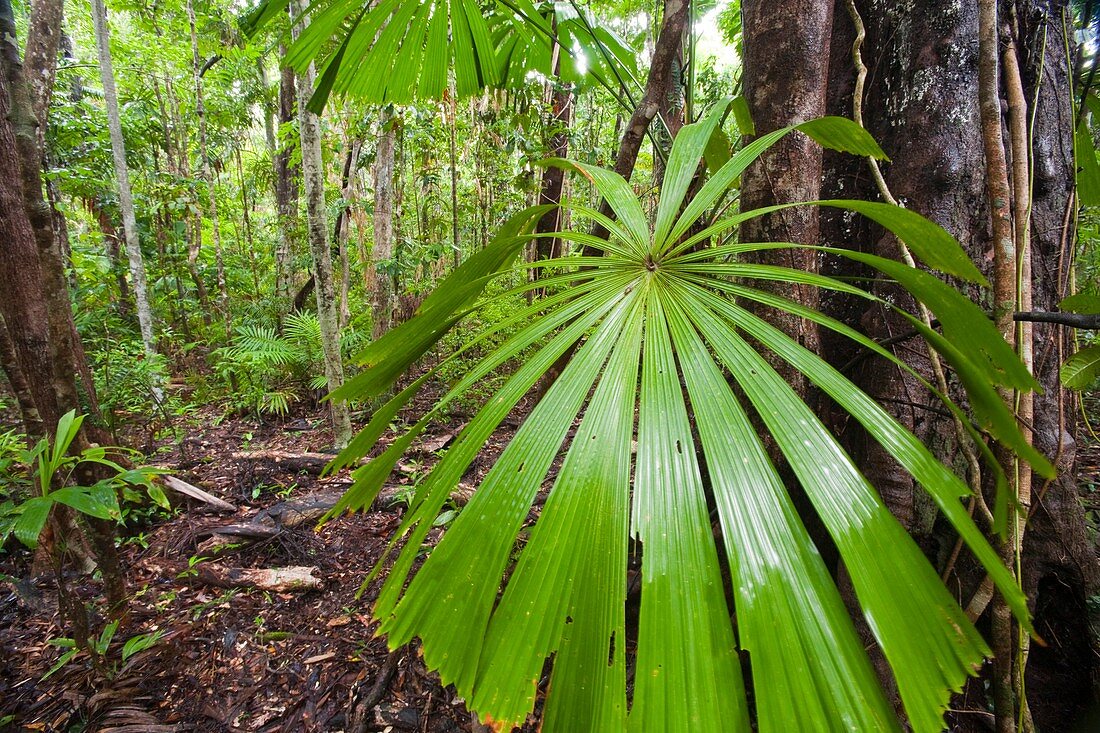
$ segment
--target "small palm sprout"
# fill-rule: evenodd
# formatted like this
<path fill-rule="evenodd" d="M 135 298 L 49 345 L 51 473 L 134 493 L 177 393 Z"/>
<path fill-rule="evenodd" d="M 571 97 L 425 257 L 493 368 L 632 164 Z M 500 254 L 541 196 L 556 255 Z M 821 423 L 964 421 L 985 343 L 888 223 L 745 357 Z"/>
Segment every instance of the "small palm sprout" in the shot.
<path fill-rule="evenodd" d="M 739 223 L 787 204 L 699 223 L 762 152 L 794 129 L 837 151 L 886 157 L 867 133 L 850 121 L 827 117 L 765 135 L 727 160 L 689 201 L 686 196 L 726 103 L 676 136 L 653 226 L 627 182 L 610 171 L 558 160 L 588 178 L 614 210 L 615 220 L 574 204 L 574 215 L 603 224 L 612 234 L 606 241 L 576 231 L 552 234 L 603 253 L 542 263 L 555 293 L 476 334 L 456 358 L 497 334 L 510 335 L 466 374 L 425 416 L 374 460 L 354 470 L 355 483 L 332 513 L 365 509 L 415 437 L 456 398 L 521 352 L 524 360 L 470 422 L 420 486 L 390 548 L 405 544 L 375 569 L 390 568 L 373 610 L 392 648 L 420 637 L 425 661 L 483 717 L 504 730 L 532 712 L 547 660 L 553 658 L 542 722 L 546 731 L 720 731 L 896 730 L 900 728 L 832 578 L 802 522 L 752 420 L 766 428 L 839 551 L 870 629 L 891 666 L 912 729 L 938 731 L 950 696 L 990 651 L 922 554 L 827 428 L 757 351 L 766 348 L 801 372 L 864 427 L 922 485 L 992 577 L 1022 624 L 1029 628 L 1024 596 L 961 505 L 969 490 L 919 440 L 837 370 L 744 307 L 745 302 L 765 303 L 830 328 L 904 369 L 908 366 L 856 330 L 787 299 L 753 288 L 754 280 L 800 283 L 883 302 L 854 285 L 811 273 L 738 261 L 738 255 L 793 244 L 721 242 Z M 966 388 L 976 424 L 1048 475 L 1054 469 L 1024 441 L 993 387 L 1036 388 L 1036 383 L 977 306 L 928 273 L 868 254 L 829 247 L 829 253 L 859 261 L 901 284 L 936 315 L 942 335 L 905 314 L 950 364 Z M 366 370 L 332 395 L 336 400 L 379 395 L 465 315 L 477 309 L 487 282 L 528 265 L 513 265 L 543 209 L 537 206 L 511 219 L 488 247 L 469 259 L 426 300 L 413 318 L 360 353 Z M 449 494 L 497 426 L 562 355 L 573 355 L 485 477 L 472 499 L 415 574 L 414 561 Z M 896 234 L 927 266 L 972 283 L 986 282 L 953 238 L 940 227 L 905 209 L 863 201 L 821 201 L 869 217 Z M 372 447 L 395 415 L 431 376 L 429 372 L 389 400 L 332 466 L 350 466 Z M 564 456 L 544 508 L 506 583 L 517 536 L 556 458 Z M 632 539 L 642 548 L 638 628 L 628 630 L 626 611 L 628 550 Z M 753 692 L 750 710 L 739 653 L 746 657 Z M 731 598 L 726 598 L 720 550 L 730 571 Z M 1011 507 L 1001 498 L 997 513 L 1002 523 Z M 712 511 L 723 541 L 716 545 Z M 637 645 L 628 664 L 628 638 Z"/>

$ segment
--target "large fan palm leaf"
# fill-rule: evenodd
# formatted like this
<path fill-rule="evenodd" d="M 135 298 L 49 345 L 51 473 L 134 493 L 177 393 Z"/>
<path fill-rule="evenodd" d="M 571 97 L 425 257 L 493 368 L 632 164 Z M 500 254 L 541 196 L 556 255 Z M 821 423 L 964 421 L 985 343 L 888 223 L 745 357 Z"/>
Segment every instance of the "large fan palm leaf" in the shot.
<path fill-rule="evenodd" d="M 376 459 L 355 471 L 355 483 L 335 512 L 369 505 L 403 450 L 449 402 L 522 352 L 525 356 L 420 486 L 392 544 L 374 612 L 392 647 L 420 637 L 426 661 L 484 717 L 504 728 L 523 721 L 535 704 L 548 660 L 553 659 L 542 723 L 547 731 L 680 730 L 804 730 L 895 730 L 900 727 L 832 578 L 757 431 L 769 434 L 839 552 L 870 630 L 892 669 L 909 723 L 918 731 L 939 730 L 948 698 L 988 655 L 988 648 L 919 550 L 836 439 L 759 352 L 765 349 L 792 365 L 858 421 L 926 490 L 990 574 L 1025 627 L 1028 617 L 1022 593 L 961 505 L 969 489 L 905 428 L 835 368 L 739 304 L 753 300 L 811 318 L 898 364 L 897 358 L 848 326 L 754 286 L 759 280 L 797 282 L 846 292 L 894 307 L 848 282 L 739 260 L 746 252 L 788 245 L 711 243 L 757 211 L 740 213 L 690 233 L 757 155 L 792 129 L 768 135 L 731 158 L 690 201 L 685 199 L 722 109 L 683 129 L 672 150 L 653 226 L 626 180 L 599 168 L 562 161 L 590 179 L 615 212 L 608 241 L 568 232 L 553 235 L 603 250 L 603 257 L 564 258 L 537 266 L 560 269 L 558 293 L 489 328 L 516 332 L 481 360 L 429 413 Z M 907 288 L 936 314 L 944 333 L 924 331 L 967 386 L 976 425 L 1019 451 L 1043 474 L 1052 466 L 1024 442 L 993 386 L 1034 387 L 1034 381 L 975 305 L 928 273 L 862 253 L 828 250 L 872 266 Z M 414 319 L 363 351 L 364 375 L 336 396 L 378 394 L 477 303 L 492 275 L 509 270 L 541 211 L 533 209 L 512 219 L 488 247 L 466 262 L 427 299 Z M 485 477 L 474 496 L 419 569 L 412 571 L 421 546 L 447 497 L 502 420 L 558 360 L 572 349 L 572 356 Z M 863 201 L 818 202 L 864 214 L 893 231 L 929 265 L 960 278 L 984 282 L 949 234 L 909 211 Z M 876 144 L 852 122 L 829 117 L 797 128 L 832 149 L 882 156 Z M 429 377 L 423 377 L 388 402 L 336 463 L 345 466 L 369 449 L 389 421 Z M 637 625 L 627 621 L 628 555 L 641 556 Z M 537 496 L 552 474 L 553 484 L 527 542 L 516 543 Z M 575 213 L 603 221 L 597 212 L 577 207 Z"/>

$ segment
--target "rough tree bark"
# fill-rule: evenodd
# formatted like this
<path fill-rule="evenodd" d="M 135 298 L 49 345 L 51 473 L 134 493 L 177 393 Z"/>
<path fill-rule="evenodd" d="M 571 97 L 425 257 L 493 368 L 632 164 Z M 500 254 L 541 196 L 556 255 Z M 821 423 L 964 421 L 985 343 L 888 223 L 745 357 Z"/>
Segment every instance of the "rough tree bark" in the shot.
<path fill-rule="evenodd" d="M 302 154 L 302 166 L 307 205 L 308 234 L 314 270 L 316 303 L 324 354 L 324 369 L 329 391 L 334 391 L 343 385 L 344 375 L 340 349 L 339 328 L 332 260 L 327 231 L 323 165 L 318 117 L 307 109 L 314 85 L 314 71 L 312 63 L 305 73 L 298 76 L 298 113 Z M 351 428 L 348 407 L 345 402 L 330 401 L 330 411 L 336 445 L 342 448 L 351 440 Z M 305 7 L 297 2 L 297 13 Z"/>
<path fill-rule="evenodd" d="M 77 388 L 77 354 L 72 311 L 49 206 L 44 197 L 41 173 L 42 157 L 33 103 L 35 91 L 49 97 L 50 87 L 33 88 L 27 76 L 52 77 L 47 71 L 22 67 L 9 0 L 0 0 L 0 115 L 0 243 L 0 276 L 7 283 L 0 298 L 0 314 L 5 322 L 4 364 L 14 388 L 33 399 L 33 409 L 21 401 L 29 437 L 50 437 L 62 414 L 69 411 L 95 413 L 94 394 L 89 392 L 90 405 L 82 405 Z M 102 571 L 112 614 L 123 610 L 125 587 L 114 545 L 114 523 L 88 519 L 89 536 Z M 29 41 L 38 48 L 45 44 L 35 37 L 50 20 L 61 16 L 48 2 L 39 4 L 42 15 L 32 15 Z M 70 531 L 73 522 L 67 509 L 55 511 L 54 540 L 44 538 L 43 546 L 57 540 L 56 531 Z M 92 463 L 78 467 L 80 481 L 90 483 L 99 478 Z M 71 448 L 77 453 L 89 446 L 88 426 L 79 433 Z M 40 52 L 35 61 L 53 65 L 57 59 Z M 73 624 L 82 620 L 69 613 Z M 59 554 L 53 554 L 58 572 Z"/>
<path fill-rule="evenodd" d="M 862 53 L 870 72 L 863 105 L 864 122 L 893 161 L 884 168 L 886 183 L 899 201 L 936 221 L 957 237 L 976 263 L 990 275 L 993 245 L 984 175 L 986 164 L 979 128 L 977 4 L 942 1 L 896 3 L 883 0 L 856 0 L 867 31 Z M 1024 588 L 1033 604 L 1036 627 L 1048 646 L 1033 647 L 1026 674 L 1031 708 L 1038 730 L 1065 730 L 1088 702 L 1097 676 L 1098 608 L 1087 600 L 1100 592 L 1100 569 L 1088 540 L 1075 486 L 1072 400 L 1058 387 L 1057 374 L 1066 337 L 1058 325 L 1035 325 L 1035 373 L 1045 391 L 1035 399 L 1033 428 L 1036 447 L 1057 462 L 1061 477 L 1049 485 L 1037 478 L 1031 487 L 1035 498 L 1021 559 Z M 1074 180 L 1068 70 L 1063 32 L 1064 3 L 1029 0 L 1016 3 L 1025 98 L 1036 103 L 1032 146 L 1034 170 L 1031 234 L 1034 309 L 1051 311 L 1063 291 L 1073 233 L 1066 230 Z M 964 555 L 949 564 L 956 539 L 943 526 L 925 493 L 875 444 L 850 425 L 837 424 L 863 468 L 901 522 L 948 575 L 948 584 L 966 607 L 984 576 Z M 862 361 L 851 376 L 960 472 L 967 470 L 950 420 L 936 412 L 933 398 L 913 379 L 874 359 Z M 851 115 L 854 74 L 851 57 L 854 28 L 846 13 L 835 13 L 828 85 L 828 114 Z M 861 219 L 827 214 L 822 223 L 823 240 L 895 258 L 900 254 L 896 240 Z M 826 153 L 823 197 L 879 198 L 864 162 L 830 152 Z M 881 340 L 909 331 L 909 327 L 891 314 L 844 299 L 832 299 L 826 305 L 831 312 Z M 929 377 L 931 368 L 922 346 L 905 340 L 894 349 Z M 981 683 L 974 683 L 956 708 L 984 708 L 988 701 Z M 838 341 L 825 339 L 824 350 L 835 363 L 848 364 L 853 353 Z M 877 283 L 876 292 L 912 309 L 912 301 L 890 283 Z M 959 715 L 959 730 L 979 730 L 978 715 Z M 991 293 L 972 290 L 973 298 L 993 313 Z M 850 276 L 867 273 L 830 262 L 827 266 Z M 1008 19 L 1009 3 L 1002 3 L 1002 22 Z M 988 634 L 988 618 L 983 616 L 979 626 Z"/>
<path fill-rule="evenodd" d="M 757 134 L 765 133 L 824 115 L 833 10 L 833 0 L 782 0 L 770 3 L 746 0 L 743 4 L 745 71 L 743 77 L 744 89 Z M 822 149 L 807 136 L 796 134 L 783 138 L 744 173 L 740 207 L 745 211 L 778 203 L 818 199 L 821 187 Z M 752 219 L 742 226 L 740 236 L 744 242 L 779 241 L 811 244 L 819 242 L 818 211 L 811 207 L 799 207 Z M 815 324 L 759 306 L 755 309 L 812 351 L 818 349 L 819 337 Z M 811 272 L 818 272 L 818 255 L 812 251 L 780 249 L 754 255 L 755 261 Z M 769 361 L 803 395 L 807 385 L 793 368 L 769 354 Z M 816 306 L 818 301 L 815 288 L 795 285 L 793 297 L 805 305 Z M 791 297 L 790 287 L 760 282 L 753 286 Z"/>

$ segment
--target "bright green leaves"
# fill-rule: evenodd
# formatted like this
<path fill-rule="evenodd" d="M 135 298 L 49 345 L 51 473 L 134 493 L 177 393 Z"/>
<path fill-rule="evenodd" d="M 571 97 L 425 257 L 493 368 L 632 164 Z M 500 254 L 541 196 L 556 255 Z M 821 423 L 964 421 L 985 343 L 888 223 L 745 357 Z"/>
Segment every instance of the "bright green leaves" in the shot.
<path fill-rule="evenodd" d="M 1100 375 L 1100 345 L 1094 345 L 1083 348 L 1072 356 L 1061 366 L 1060 375 L 1062 384 L 1071 389 L 1082 390 L 1088 388 Z"/>
<path fill-rule="evenodd" d="M 125 469 L 107 457 L 108 449 L 98 446 L 89 447 L 76 454 L 69 451 L 79 433 L 84 417 L 70 410 L 59 419 L 52 441 L 43 438 L 31 449 L 23 452 L 22 461 L 33 467 L 39 493 L 16 505 L 6 501 L 0 511 L 0 545 L 6 540 L 9 532 L 27 547 L 35 548 L 55 505 L 65 505 L 84 515 L 104 520 L 120 520 L 122 515 L 119 500 L 120 493 L 126 486 L 143 486 L 157 504 L 168 505 L 163 492 L 151 483 L 151 477 L 161 471 L 150 468 Z M 110 476 L 88 486 L 68 484 L 75 468 L 81 463 L 101 465 Z"/>
<path fill-rule="evenodd" d="M 528 0 L 501 0 L 485 6 L 476 0 L 384 0 L 371 4 L 355 0 L 315 0 L 305 9 L 310 18 L 296 41 L 288 48 L 286 63 L 300 71 L 317 61 L 321 72 L 309 108 L 319 115 L 331 94 L 356 96 L 372 103 L 407 104 L 416 101 L 442 99 L 448 86 L 448 70 L 453 67 L 456 95 L 466 97 L 484 89 L 526 85 L 531 71 L 553 76 L 552 47 L 555 37 L 564 50 L 560 75 L 563 83 L 578 83 L 592 79 L 613 90 L 636 86 L 637 67 L 634 52 L 622 39 L 566 4 L 553 3 L 554 23 Z M 244 32 L 252 35 L 286 10 L 290 0 L 264 0 L 241 21 Z"/>
<path fill-rule="evenodd" d="M 1063 363 L 1060 370 L 1060 382 L 1069 389 L 1086 390 L 1100 375 L 1100 344 L 1094 344 L 1082 348 Z M 1066 298 L 1059 303 L 1059 308 L 1068 312 L 1095 315 L 1100 313 L 1100 296 L 1087 292 L 1080 292 Z"/>
<path fill-rule="evenodd" d="M 654 277 L 647 305 L 646 334 L 641 386 L 638 401 L 638 454 L 636 459 L 631 533 L 642 543 L 642 583 L 634 704 L 631 713 L 631 729 L 681 731 L 747 729 L 748 715 L 709 517 L 705 492 L 662 299 L 664 289 L 659 275 Z"/>
<path fill-rule="evenodd" d="M 540 267 L 561 267 L 560 290 L 500 326 L 517 332 L 485 357 L 440 401 L 442 406 L 494 369 L 518 358 L 513 374 L 464 429 L 418 490 L 397 534 L 404 541 L 373 610 L 392 647 L 420 637 L 425 659 L 481 716 L 503 728 L 523 722 L 545 689 L 544 731 L 705 730 L 897 730 L 899 726 L 834 582 L 764 445 L 774 443 L 837 549 L 871 632 L 893 672 L 909 723 L 917 731 L 939 731 L 948 700 L 989 651 L 918 548 L 834 437 L 758 351 L 766 350 L 805 374 L 926 489 L 1026 625 L 1025 598 L 960 503 L 969 490 L 920 441 L 835 368 L 738 304 L 753 299 L 810 318 L 896 363 L 895 357 L 844 324 L 753 287 L 757 280 L 803 283 L 883 302 L 855 285 L 815 274 L 741 261 L 742 254 L 783 244 L 707 245 L 759 211 L 735 214 L 685 236 L 757 156 L 789 130 L 771 134 L 730 157 L 693 200 L 685 201 L 725 107 L 681 131 L 671 152 L 662 197 L 652 223 L 625 180 L 599 168 L 561 161 L 586 176 L 614 211 L 614 221 L 580 206 L 574 213 L 607 225 L 612 236 L 605 243 L 575 232 L 557 236 L 602 250 L 603 257 L 566 258 Z M 1023 442 L 1008 410 L 985 404 L 997 383 L 1026 388 L 1035 384 L 975 305 L 928 273 L 859 253 L 831 250 L 879 270 L 932 308 L 944 331 L 925 334 L 971 388 L 979 420 L 1042 471 L 1050 466 Z M 357 389 L 380 389 L 472 307 L 493 272 L 507 270 L 532 219 L 522 219 L 467 270 L 450 277 L 402 333 L 363 354 L 370 367 Z M 414 574 L 414 562 L 443 503 L 502 419 L 562 355 L 572 356 L 485 477 L 477 493 Z M 929 265 L 976 282 L 982 278 L 947 232 L 903 209 L 865 202 L 823 201 L 868 216 L 900 237 Z M 347 507 L 363 506 L 437 407 L 372 462 L 358 469 Z M 882 153 L 852 122 L 831 118 L 798 127 L 824 144 L 863 155 Z M 355 460 L 418 387 L 414 383 L 382 409 L 341 462 Z M 628 557 L 640 560 L 640 595 L 628 599 Z M 530 512 L 541 492 L 547 492 L 541 512 Z M 747 661 L 752 696 L 741 672 Z"/>

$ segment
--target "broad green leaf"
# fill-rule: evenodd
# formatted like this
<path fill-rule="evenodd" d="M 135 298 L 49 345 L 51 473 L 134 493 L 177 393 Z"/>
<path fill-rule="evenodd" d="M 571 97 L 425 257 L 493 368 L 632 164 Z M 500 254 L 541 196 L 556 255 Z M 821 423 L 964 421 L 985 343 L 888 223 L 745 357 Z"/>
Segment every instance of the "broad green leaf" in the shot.
<path fill-rule="evenodd" d="M 1075 149 L 1077 168 L 1077 188 L 1080 201 L 1083 206 L 1100 206 L 1100 164 L 1097 159 L 1097 153 L 1093 140 L 1091 131 L 1086 122 L 1082 121 L 1078 127 L 1075 136 Z"/>
<path fill-rule="evenodd" d="M 664 242 L 673 226 L 691 182 L 697 176 L 700 161 L 729 104 L 729 99 L 724 99 L 714 105 L 703 120 L 683 127 L 678 134 L 667 164 L 653 232 L 653 244 L 658 247 Z"/>
<path fill-rule="evenodd" d="M 542 206 L 524 210 L 507 221 L 489 245 L 465 261 L 441 283 L 421 305 L 411 319 L 391 330 L 357 354 L 354 361 L 367 368 L 364 372 L 349 380 L 340 388 L 329 395 L 329 399 L 344 400 L 377 395 L 388 389 L 406 368 L 426 353 L 478 298 L 491 277 L 508 266 L 529 239 L 517 235 L 531 226 L 550 207 Z"/>
<path fill-rule="evenodd" d="M 19 515 L 12 528 L 12 532 L 19 541 L 29 548 L 37 547 L 38 539 L 45 525 L 54 502 L 50 497 L 31 497 L 19 506 Z"/>
<path fill-rule="evenodd" d="M 970 489 L 953 473 L 944 466 L 920 440 L 890 415 L 873 399 L 820 357 L 810 351 L 775 327 L 734 304 L 701 290 L 694 290 L 690 296 L 704 302 L 717 314 L 756 339 L 807 377 L 864 427 L 926 490 L 994 580 L 1021 623 L 1029 625 L 1026 598 L 1014 579 L 958 500 L 971 494 Z"/>
<path fill-rule="evenodd" d="M 555 699 L 546 712 L 547 726 L 559 718 L 585 730 L 622 730 L 626 715 L 624 642 L 628 503 L 634 404 L 641 333 L 641 310 L 636 307 L 597 387 L 553 489 L 488 628 L 473 701 L 475 708 L 490 711 L 495 719 L 520 721 L 533 706 L 538 682 L 547 656 L 556 652 L 552 684 L 578 690 L 578 694 Z M 575 549 L 582 545 L 589 549 L 582 554 Z"/>
<path fill-rule="evenodd" d="M 465 698 L 472 695 L 483 638 L 511 545 L 544 477 L 609 352 L 622 333 L 631 298 L 626 298 L 598 328 L 591 338 L 576 354 L 509 444 L 462 513 L 414 577 L 402 600 L 382 623 L 381 631 L 387 634 L 391 646 L 402 645 L 417 633 L 424 643 L 425 661 L 439 672 L 444 684 L 454 684 Z M 461 436 L 447 454 L 448 458 L 465 442 Z M 433 506 L 426 512 L 434 517 L 438 509 Z M 496 718 L 494 711 L 484 711 Z M 443 462 L 432 473 L 439 472 Z"/>
<path fill-rule="evenodd" d="M 869 218 L 897 235 L 918 258 L 930 267 L 946 274 L 952 275 L 974 283 L 988 285 L 986 278 L 981 274 L 954 237 L 937 224 L 908 209 L 879 202 L 851 200 L 826 200 L 816 204 L 855 211 Z"/>
<path fill-rule="evenodd" d="M 743 136 L 753 136 L 756 134 L 747 99 L 744 95 L 739 95 L 733 98 L 731 105 L 731 110 L 739 133 Z"/>
<path fill-rule="evenodd" d="M 1039 390 L 1039 384 L 1000 335 L 990 320 L 976 303 L 932 275 L 897 262 L 873 255 L 841 249 L 830 249 L 837 254 L 867 264 L 896 280 L 934 313 L 947 339 L 957 344 L 966 344 L 968 352 L 973 355 L 972 361 L 993 384 L 1000 384 L 1022 390 Z"/>
<path fill-rule="evenodd" d="M 1100 375 L 1100 345 L 1093 345 L 1079 351 L 1065 361 L 1060 370 L 1061 383 L 1068 388 L 1078 390 L 1083 390 L 1089 387 Z"/>
<path fill-rule="evenodd" d="M 1070 296 L 1066 297 L 1058 304 L 1058 308 L 1065 311 L 1082 314 L 1100 314 L 1100 295 L 1088 292 L 1080 292 Z"/>
<path fill-rule="evenodd" d="M 888 157 L 871 135 L 860 125 L 847 118 L 834 116 L 827 116 L 798 124 L 794 128 L 809 136 L 823 147 L 837 151 L 889 161 Z"/>
<path fill-rule="evenodd" d="M 865 731 L 897 729 L 893 713 L 878 687 L 871 665 L 841 597 L 745 412 L 730 391 L 727 381 L 684 314 L 677 309 L 670 309 L 673 332 L 713 488 L 732 574 L 741 647 L 750 654 L 754 688 L 768 692 L 756 697 L 760 730 L 813 730 L 830 721 L 844 729 Z M 819 694 L 806 696 L 798 681 L 789 672 L 799 669 Z M 871 695 L 860 694 L 857 690 L 873 690 Z"/>
<path fill-rule="evenodd" d="M 121 515 L 114 486 L 109 482 L 101 482 L 89 487 L 77 486 L 63 488 L 51 493 L 50 498 L 54 501 L 71 507 L 84 514 L 104 520 L 119 519 Z"/>
<path fill-rule="evenodd" d="M 652 232 L 636 194 L 623 179 L 588 165 L 560 162 L 588 175 L 616 213 L 608 243 L 577 233 L 554 234 L 603 253 L 516 266 L 551 274 L 554 294 L 481 333 L 519 331 L 484 357 L 429 411 L 378 458 L 355 471 L 356 483 L 343 506 L 361 506 L 379 490 L 400 455 L 446 403 L 505 363 L 522 355 L 515 371 L 462 430 L 451 447 L 418 488 L 373 578 L 397 554 L 373 609 L 391 648 L 420 637 L 426 661 L 487 721 L 501 730 L 527 719 L 545 682 L 544 731 L 699 730 L 898 730 L 898 725 L 831 576 L 790 499 L 751 416 L 766 429 L 839 551 L 866 619 L 894 674 L 910 725 L 917 731 L 941 730 L 946 702 L 989 651 L 928 562 L 837 441 L 756 349 L 768 349 L 813 382 L 919 481 L 994 578 L 1025 628 L 1029 628 L 1023 595 L 962 507 L 968 488 L 906 429 L 833 367 L 739 305 L 733 298 L 756 300 L 823 324 L 897 365 L 898 358 L 855 330 L 788 300 L 751 289 L 754 280 L 813 285 L 889 305 L 851 281 L 737 261 L 745 252 L 786 246 L 778 243 L 709 246 L 743 220 L 781 207 L 727 216 L 698 233 L 685 236 L 756 157 L 793 128 L 764 136 L 730 158 L 692 201 L 682 201 L 721 116 L 715 111 L 704 123 L 686 128 L 674 145 Z M 1028 460 L 1044 460 L 1024 443 L 1012 416 L 993 390 L 994 383 L 1034 384 L 1001 340 L 980 309 L 927 273 L 858 253 L 843 253 L 899 282 L 935 310 L 945 332 L 920 331 L 958 372 L 979 421 Z M 531 218 L 497 242 L 470 278 L 443 283 L 402 338 L 366 350 L 374 385 L 385 385 L 467 312 L 517 296 L 524 287 L 484 299 L 485 285 L 512 262 Z M 413 569 L 449 495 L 504 417 L 563 354 L 577 349 L 501 454 L 473 497 L 415 573 Z M 825 203 L 864 213 L 898 234 L 929 265 L 960 276 L 981 279 L 951 236 L 904 209 L 833 200 Z M 806 132 L 830 147 L 881 157 L 881 150 L 852 122 L 833 119 L 805 125 Z M 414 384 L 384 407 L 342 460 L 357 461 L 419 386 Z M 626 597 L 629 538 L 641 565 L 635 664 L 629 665 L 633 600 Z M 532 503 L 559 464 L 541 512 L 528 534 Z M 754 698 L 746 700 L 741 667 L 752 673 Z M 584 218 L 602 222 L 598 211 L 573 207 Z"/>
<path fill-rule="evenodd" d="M 942 716 L 952 691 L 958 691 L 967 676 L 974 673 L 989 650 L 915 544 L 819 420 L 784 381 L 737 333 L 697 304 L 688 311 L 707 340 L 745 392 L 790 465 L 841 554 L 871 629 L 890 663 L 911 723 L 917 731 L 940 731 L 943 726 Z"/>
<path fill-rule="evenodd" d="M 654 281 L 647 303 L 646 331 L 639 399 L 638 452 L 635 469 L 631 532 L 642 544 L 642 582 L 637 664 L 631 728 L 694 731 L 748 728 L 748 712 L 731 628 L 692 431 L 666 321 L 660 281 Z"/>
<path fill-rule="evenodd" d="M 582 162 L 557 159 L 550 159 L 546 164 L 559 164 L 579 171 L 590 181 L 611 208 L 625 232 L 625 241 L 636 255 L 640 256 L 649 251 L 650 230 L 647 218 L 629 183 L 616 173 L 605 169 Z"/>

